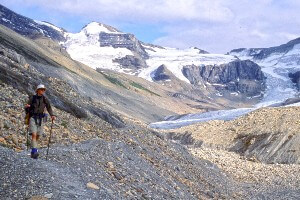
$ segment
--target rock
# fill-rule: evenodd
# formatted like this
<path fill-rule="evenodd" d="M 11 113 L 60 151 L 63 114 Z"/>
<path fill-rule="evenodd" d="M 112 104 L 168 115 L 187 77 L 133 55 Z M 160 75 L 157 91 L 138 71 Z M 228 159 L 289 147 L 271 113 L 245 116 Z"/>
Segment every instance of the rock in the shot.
<path fill-rule="evenodd" d="M 30 200 L 48 200 L 48 198 L 47 197 L 39 196 L 34 196 L 29 199 Z"/>
<path fill-rule="evenodd" d="M 170 79 L 170 75 L 168 74 L 170 74 L 169 70 L 167 70 L 165 65 L 162 65 L 156 69 L 151 75 L 152 79 L 155 81 L 163 81 L 168 80 Z"/>
<path fill-rule="evenodd" d="M 204 65 L 200 66 L 192 65 L 183 67 L 182 71 L 185 77 L 189 80 L 191 84 L 197 85 L 200 83 L 208 83 L 214 86 L 218 90 L 227 90 L 231 92 L 239 92 L 244 93 L 250 96 L 260 95 L 265 88 L 265 77 L 262 71 L 260 66 L 253 62 L 249 60 L 237 60 L 226 64 L 218 65 Z"/>
<path fill-rule="evenodd" d="M 18 138 L 14 135 L 12 135 L 12 140 L 15 145 L 16 145 L 20 144 L 18 142 Z"/>
<path fill-rule="evenodd" d="M 142 58 L 145 59 L 149 58 L 149 57 L 143 46 L 141 45 L 140 41 L 136 39 L 136 37 L 132 34 L 120 34 L 112 33 L 114 34 L 102 32 L 101 31 L 99 41 L 100 39 L 100 46 L 102 47 L 111 46 L 115 48 L 126 48 L 134 52 Z"/>
<path fill-rule="evenodd" d="M 299 91 L 300 89 L 300 71 L 293 73 L 289 73 L 289 77 L 290 77 L 293 83 L 295 83 Z"/>
<path fill-rule="evenodd" d="M 122 180 L 123 179 L 123 175 L 118 172 L 113 172 L 114 177 L 118 180 Z"/>
<path fill-rule="evenodd" d="M 0 137 L 0 143 L 4 143 L 5 139 L 2 137 Z"/>
<path fill-rule="evenodd" d="M 48 193 L 50 194 L 46 194 L 43 196 L 49 199 L 51 199 L 53 195 L 52 193 Z"/>
<path fill-rule="evenodd" d="M 126 55 L 125 57 L 121 58 L 117 58 L 112 61 L 118 63 L 121 65 L 126 68 L 132 69 L 136 69 L 145 68 L 147 65 L 145 61 L 141 58 L 136 56 Z"/>
<path fill-rule="evenodd" d="M 107 162 L 107 168 L 114 169 L 114 165 L 113 162 Z"/>
<path fill-rule="evenodd" d="M 93 183 L 89 182 L 88 184 L 87 182 L 87 187 L 92 189 L 99 190 L 100 188 L 96 185 Z"/>

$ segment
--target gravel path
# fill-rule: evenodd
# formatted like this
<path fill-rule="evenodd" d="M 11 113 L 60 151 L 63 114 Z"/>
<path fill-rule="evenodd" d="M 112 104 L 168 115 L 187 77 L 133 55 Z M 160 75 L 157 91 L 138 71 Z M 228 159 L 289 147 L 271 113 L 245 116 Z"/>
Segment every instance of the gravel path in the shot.
<path fill-rule="evenodd" d="M 69 146 L 52 147 L 50 151 L 51 155 L 49 161 L 44 160 L 45 149 L 41 151 L 42 157 L 38 160 L 29 159 L 25 151 L 18 153 L 6 148 L 0 147 L 0 186 L 1 184 L 0 196 L 6 199 L 24 199 L 35 196 L 52 197 L 52 199 L 172 199 L 176 198 L 181 199 L 208 199 L 213 198 L 224 199 L 228 199 L 236 195 L 244 195 L 237 193 L 234 183 L 227 178 L 216 166 L 209 162 L 202 160 L 194 159 L 183 146 L 176 144 L 169 144 L 165 140 L 155 139 L 155 135 L 144 137 L 143 135 L 138 139 L 134 137 L 130 139 L 124 135 L 120 135 L 119 140 L 109 139 L 96 139 Z M 99 187 L 99 190 L 87 188 L 86 184 L 90 182 L 93 183 Z"/>
<path fill-rule="evenodd" d="M 51 147 L 49 161 L 45 161 L 45 149 L 41 149 L 41 159 L 37 160 L 30 159 L 26 151 L 19 153 L 7 148 L 0 147 L 0 193 L 1 199 L 29 199 L 36 196 L 51 199 L 300 199 L 299 187 L 296 182 L 290 185 L 277 184 L 273 181 L 269 182 L 263 181 L 252 182 L 244 177 L 236 179 L 242 173 L 248 173 L 247 169 L 234 173 L 234 169 L 240 169 L 235 158 L 229 159 L 227 168 L 221 165 L 220 166 L 224 173 L 214 164 L 206 160 L 194 158 L 184 146 L 156 138 L 155 134 L 149 132 L 150 136 L 140 135 L 140 139 L 130 134 L 131 140 L 121 133 L 118 140 L 111 138 L 90 140 L 79 144 Z M 206 159 L 214 161 L 219 157 L 207 150 L 202 152 Z M 87 187 L 87 183 L 94 183 L 99 189 L 94 189 Z M 258 178 L 261 174 L 255 170 L 256 175 Z M 222 155 L 224 161 L 229 155 Z M 231 162 L 233 166 L 229 167 Z"/>

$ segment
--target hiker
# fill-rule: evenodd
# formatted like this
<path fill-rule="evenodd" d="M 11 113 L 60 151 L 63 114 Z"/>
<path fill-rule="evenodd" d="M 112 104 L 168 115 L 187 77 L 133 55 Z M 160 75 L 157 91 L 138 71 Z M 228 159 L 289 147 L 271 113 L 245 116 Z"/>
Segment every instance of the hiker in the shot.
<path fill-rule="evenodd" d="M 41 85 L 38 85 L 36 90 L 36 94 L 30 97 L 29 100 L 25 106 L 25 109 L 28 116 L 29 134 L 32 135 L 31 149 L 31 157 L 35 159 L 39 158 L 38 157 L 37 142 L 41 134 L 43 134 L 43 122 L 47 120 L 45 119 L 47 115 L 46 113 L 45 115 L 45 110 L 47 110 L 51 117 L 52 122 L 56 118 L 53 113 L 49 100 L 44 96 L 46 89 L 44 85 L 40 84 Z"/>

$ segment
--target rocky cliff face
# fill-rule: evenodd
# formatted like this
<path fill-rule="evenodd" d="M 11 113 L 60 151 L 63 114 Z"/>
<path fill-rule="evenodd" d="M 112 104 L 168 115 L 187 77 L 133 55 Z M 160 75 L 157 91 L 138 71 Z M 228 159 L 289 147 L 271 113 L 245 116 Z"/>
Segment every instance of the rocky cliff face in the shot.
<path fill-rule="evenodd" d="M 145 68 L 147 66 L 145 60 L 144 60 L 139 56 L 126 55 L 126 56 L 121 58 L 117 58 L 113 59 L 113 62 L 119 63 L 122 67 L 135 70 L 142 68 Z"/>
<path fill-rule="evenodd" d="M 99 38 L 100 46 L 103 47 L 124 48 L 128 49 L 129 50 L 134 54 L 132 55 L 126 55 L 125 57 L 112 59 L 114 63 L 115 62 L 121 65 L 122 67 L 131 69 L 136 70 L 141 68 L 145 68 L 147 65 L 144 59 L 148 59 L 149 57 L 143 46 L 141 44 L 139 40 L 132 34 L 126 34 L 122 33 L 118 34 L 113 34 L 109 33 L 101 32 Z"/>
<path fill-rule="evenodd" d="M 152 74 L 152 76 L 151 74 L 153 80 L 156 81 L 163 81 L 170 80 L 171 77 L 169 69 L 168 71 L 164 65 L 162 65 L 156 69 Z"/>
<path fill-rule="evenodd" d="M 232 92 L 238 92 L 246 94 L 250 96 L 260 95 L 265 88 L 265 78 L 261 70 L 260 66 L 253 62 L 248 60 L 243 61 L 237 60 L 227 64 L 217 65 L 207 65 L 197 66 L 193 65 L 189 66 L 185 66 L 182 71 L 184 75 L 190 82 L 192 84 L 196 85 L 200 83 L 208 83 L 216 87 L 216 89 L 220 91 L 225 90 Z"/>
<path fill-rule="evenodd" d="M 50 38 L 54 40 L 61 41 L 65 40 L 63 34 L 64 30 L 56 27 L 53 25 L 49 23 L 43 22 L 39 22 L 39 23 L 33 20 L 18 14 L 8 9 L 0 4 L 0 24 L 1 24 L 7 27 L 24 36 L 26 36 L 32 38 L 37 38 L 42 36 Z"/>
<path fill-rule="evenodd" d="M 147 53 L 141 44 L 136 38 L 133 34 L 126 34 L 122 33 L 118 34 L 114 34 L 102 32 L 101 31 L 99 39 L 100 43 L 100 46 L 104 47 L 109 46 L 111 46 L 115 48 L 126 48 L 130 50 L 138 55 L 142 58 L 145 59 L 149 58 L 148 54 Z"/>
<path fill-rule="evenodd" d="M 296 84 L 296 86 L 298 89 L 299 91 L 300 89 L 300 71 L 297 72 L 288 74 L 290 75 L 289 76 L 294 84 Z"/>

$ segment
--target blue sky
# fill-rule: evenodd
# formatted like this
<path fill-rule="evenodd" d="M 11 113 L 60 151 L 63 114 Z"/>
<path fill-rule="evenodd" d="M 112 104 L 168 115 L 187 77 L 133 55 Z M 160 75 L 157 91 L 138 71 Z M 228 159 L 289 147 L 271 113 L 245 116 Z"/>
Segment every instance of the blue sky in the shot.
<path fill-rule="evenodd" d="M 26 6 L 19 6 L 16 4 L 6 2 L 2 2 L 0 0 L 1 4 L 18 13 L 30 18 L 41 21 L 47 21 L 65 29 L 70 32 L 79 32 L 84 26 L 92 21 L 97 21 L 103 23 L 105 23 L 109 25 L 114 26 L 124 32 L 133 33 L 142 41 L 152 43 L 156 39 L 164 36 L 164 34 L 161 30 L 161 24 L 148 24 L 127 22 L 123 22 L 120 24 L 107 20 L 106 22 L 99 18 L 87 17 L 74 14 L 70 13 L 57 12 L 53 12 L 44 7 L 37 5 L 33 4 L 29 4 Z"/>
<path fill-rule="evenodd" d="M 92 21 L 96 21 L 113 26 L 125 32 L 129 32 L 135 34 L 141 41 L 167 46 L 181 48 L 185 48 L 193 46 L 212 52 L 219 53 L 225 53 L 235 48 L 246 47 L 268 47 L 282 44 L 287 42 L 300 36 L 300 1 L 296 0 L 222 0 L 142 0 L 91 0 L 87 1 L 75 0 L 0 0 L 1 4 L 21 14 L 31 18 L 43 21 L 48 21 L 56 25 L 64 28 L 71 32 L 78 32 L 83 26 Z"/>

